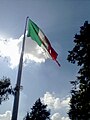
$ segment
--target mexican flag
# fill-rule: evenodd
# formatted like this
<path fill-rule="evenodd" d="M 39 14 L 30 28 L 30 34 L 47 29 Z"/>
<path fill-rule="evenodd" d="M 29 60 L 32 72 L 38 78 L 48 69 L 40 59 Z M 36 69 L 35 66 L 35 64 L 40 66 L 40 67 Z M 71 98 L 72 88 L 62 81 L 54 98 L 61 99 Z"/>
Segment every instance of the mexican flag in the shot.
<path fill-rule="evenodd" d="M 35 41 L 36 43 L 37 41 L 37 43 L 41 48 L 42 46 L 42 48 L 48 56 L 50 58 L 56 61 L 58 63 L 59 67 L 60 65 L 57 60 L 56 60 L 58 55 L 54 49 L 52 47 L 48 39 L 42 31 L 33 21 L 29 19 L 28 24 L 28 30 L 27 37 L 31 37 L 31 39 Z"/>

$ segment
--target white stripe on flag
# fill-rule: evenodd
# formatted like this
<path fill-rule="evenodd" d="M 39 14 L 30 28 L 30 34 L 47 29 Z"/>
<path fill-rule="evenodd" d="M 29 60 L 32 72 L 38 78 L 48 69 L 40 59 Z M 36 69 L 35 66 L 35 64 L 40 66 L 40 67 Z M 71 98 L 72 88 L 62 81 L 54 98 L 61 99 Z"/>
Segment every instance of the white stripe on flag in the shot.
<path fill-rule="evenodd" d="M 41 46 L 42 48 L 45 52 L 46 57 L 52 59 L 52 58 L 48 51 L 43 44 Z"/>
<path fill-rule="evenodd" d="M 47 48 L 48 50 L 48 46 L 49 46 L 45 38 L 45 36 L 41 30 L 39 28 L 39 33 L 38 34 L 41 40 L 45 45 Z"/>

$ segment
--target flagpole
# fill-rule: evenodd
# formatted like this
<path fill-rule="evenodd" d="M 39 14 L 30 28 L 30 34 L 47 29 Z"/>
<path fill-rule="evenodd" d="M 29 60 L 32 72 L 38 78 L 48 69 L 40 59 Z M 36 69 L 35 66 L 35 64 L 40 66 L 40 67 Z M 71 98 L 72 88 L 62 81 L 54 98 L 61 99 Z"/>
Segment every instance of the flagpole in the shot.
<path fill-rule="evenodd" d="M 19 64 L 17 77 L 17 81 L 15 89 L 14 103 L 13 106 L 12 116 L 11 120 L 17 120 L 18 112 L 19 103 L 20 91 L 21 77 L 22 73 L 23 61 L 24 50 L 25 42 L 25 38 L 27 25 L 27 21 L 29 17 L 27 17 L 26 20 L 25 27 L 23 40 L 21 54 Z"/>

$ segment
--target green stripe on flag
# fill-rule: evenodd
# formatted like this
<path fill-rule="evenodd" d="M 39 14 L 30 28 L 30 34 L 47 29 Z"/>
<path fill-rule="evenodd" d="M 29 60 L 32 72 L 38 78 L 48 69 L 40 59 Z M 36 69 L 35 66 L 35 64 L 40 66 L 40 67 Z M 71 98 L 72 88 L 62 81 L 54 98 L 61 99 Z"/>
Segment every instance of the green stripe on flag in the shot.
<path fill-rule="evenodd" d="M 29 20 L 28 25 L 28 30 L 27 37 L 31 37 L 33 40 L 37 42 L 40 47 L 42 43 L 42 41 L 40 39 L 39 34 L 38 36 L 39 30 L 39 28 L 33 21 Z"/>

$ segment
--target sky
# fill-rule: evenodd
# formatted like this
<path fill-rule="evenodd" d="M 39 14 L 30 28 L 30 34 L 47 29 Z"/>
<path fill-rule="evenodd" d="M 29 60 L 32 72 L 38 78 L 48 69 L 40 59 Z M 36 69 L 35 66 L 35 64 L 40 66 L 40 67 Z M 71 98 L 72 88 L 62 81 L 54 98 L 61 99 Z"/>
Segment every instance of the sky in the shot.
<path fill-rule="evenodd" d="M 22 80 L 21 85 L 23 86 L 23 90 L 20 93 L 20 100 L 18 116 L 18 120 L 22 120 L 38 98 L 41 98 L 42 102 L 48 105 L 48 109 L 51 109 L 51 120 L 69 120 L 67 113 L 69 109 L 70 93 L 70 91 L 72 87 L 70 83 L 71 80 L 75 80 L 77 74 L 78 68 L 77 66 L 72 64 L 67 61 L 68 51 L 72 49 L 74 45 L 73 41 L 76 33 L 79 33 L 80 28 L 84 23 L 87 19 L 89 23 L 90 21 L 90 1 L 88 0 L 75 0 L 77 1 L 71 0 L 14 0 L 0 0 L 0 79 L 4 76 L 10 77 L 12 86 L 15 87 L 17 76 L 18 66 L 23 35 L 26 17 L 29 16 L 29 18 L 33 20 L 43 31 L 48 38 L 53 48 L 57 51 L 58 55 L 58 58 L 57 58 L 61 65 L 61 67 L 58 67 L 58 66 L 54 61 L 50 59 L 46 59 L 46 58 L 41 48 L 34 42 L 27 38 L 26 39 L 24 59 L 23 67 Z M 14 98 L 11 95 L 9 101 L 3 102 L 0 106 L 0 120 L 10 120 L 12 112 Z"/>

